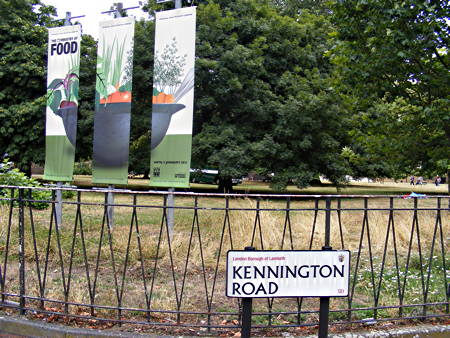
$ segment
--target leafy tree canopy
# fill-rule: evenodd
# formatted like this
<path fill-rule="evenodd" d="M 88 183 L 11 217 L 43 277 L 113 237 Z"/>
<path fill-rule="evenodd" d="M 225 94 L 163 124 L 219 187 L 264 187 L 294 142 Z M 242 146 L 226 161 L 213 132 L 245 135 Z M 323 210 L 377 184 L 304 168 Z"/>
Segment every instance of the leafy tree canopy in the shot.
<path fill-rule="evenodd" d="M 326 17 L 306 11 L 295 19 L 279 14 L 270 1 L 238 0 L 233 2 L 225 1 L 210 1 L 199 6 L 196 54 L 196 100 L 194 124 L 193 161 L 195 167 L 218 168 L 223 176 L 237 176 L 256 169 L 259 173 L 275 173 L 274 183 L 280 189 L 291 179 L 299 186 L 306 186 L 320 174 L 324 174 L 334 181 L 338 181 L 346 171 L 339 154 L 344 135 L 346 119 L 340 106 L 338 96 L 333 88 L 330 62 L 323 53 L 331 47 L 328 36 L 333 30 Z"/>
<path fill-rule="evenodd" d="M 47 33 L 45 26 L 56 25 L 52 18 L 55 13 L 54 7 L 44 5 L 38 0 L 31 1 L 23 0 L 0 0 L 0 82 L 4 84 L 0 89 L 0 118 L 2 122 L 0 129 L 0 152 L 6 152 L 19 167 L 29 171 L 31 161 L 39 162 L 43 160 L 43 142 L 44 138 L 43 123 L 42 124 L 45 104 L 45 64 Z"/>
<path fill-rule="evenodd" d="M 400 1 L 374 0 L 344 0 L 336 2 L 333 8 L 333 18 L 336 29 L 337 44 L 330 53 L 334 62 L 338 67 L 341 75 L 340 88 L 354 114 L 352 134 L 352 150 L 359 157 L 359 163 L 365 163 L 380 168 L 372 174 L 400 177 L 417 171 L 430 175 L 443 174 L 448 166 L 450 155 L 450 103 L 449 98 L 450 88 L 449 59 L 448 48 L 450 28 L 448 24 L 449 5 L 447 1 L 410 0 Z"/>

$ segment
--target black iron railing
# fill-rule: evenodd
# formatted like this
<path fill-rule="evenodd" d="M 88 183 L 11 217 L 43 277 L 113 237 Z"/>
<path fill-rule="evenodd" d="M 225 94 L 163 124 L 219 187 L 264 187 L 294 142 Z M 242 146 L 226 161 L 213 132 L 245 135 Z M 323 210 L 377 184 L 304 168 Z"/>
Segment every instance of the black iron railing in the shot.
<path fill-rule="evenodd" d="M 240 300 L 225 298 L 225 265 L 226 251 L 251 246 L 264 250 L 319 249 L 327 242 L 335 249 L 349 249 L 352 254 L 350 293 L 348 297 L 330 300 L 330 324 L 369 323 L 410 319 L 449 317 L 450 278 L 448 245 L 450 229 L 449 196 L 434 196 L 421 199 L 404 199 L 399 196 L 263 195 L 175 193 L 175 206 L 167 206 L 167 192 L 101 191 L 77 189 L 64 189 L 61 219 L 57 214 L 56 189 L 1 186 L 0 191 L 0 283 L 1 306 L 8 311 L 17 311 L 22 314 L 101 322 L 214 329 L 230 329 L 240 327 L 242 308 Z M 254 299 L 253 328 L 317 326 L 319 301 L 311 298 L 278 299 Z M 168 209 L 174 212 L 173 230 L 167 219 Z M 116 202 L 112 205 L 107 203 L 109 192 L 114 192 Z"/>

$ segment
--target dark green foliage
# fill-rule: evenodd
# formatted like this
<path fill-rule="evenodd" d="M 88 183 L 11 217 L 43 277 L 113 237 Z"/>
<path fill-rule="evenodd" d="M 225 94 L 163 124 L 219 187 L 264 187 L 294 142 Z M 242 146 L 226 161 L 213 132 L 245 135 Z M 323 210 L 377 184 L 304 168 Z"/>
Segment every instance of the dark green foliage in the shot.
<path fill-rule="evenodd" d="M 278 14 L 272 5 L 266 1 L 241 0 L 232 2 L 218 1 L 199 6 L 198 13 L 196 79 L 196 101 L 194 123 L 193 166 L 200 168 L 217 168 L 225 176 L 239 176 L 253 169 L 262 174 L 274 172 L 276 178 L 272 183 L 282 189 L 291 179 L 299 186 L 307 186 L 319 173 L 324 174 L 337 183 L 346 172 L 340 157 L 346 119 L 339 103 L 339 97 L 334 91 L 330 74 L 331 66 L 324 54 L 330 46 L 327 36 L 333 30 L 326 17 L 305 12 L 295 20 Z"/>
<path fill-rule="evenodd" d="M 341 89 L 348 101 L 348 107 L 354 112 L 351 149 L 358 159 L 359 164 L 358 171 L 362 174 L 368 170 L 375 176 L 403 177 L 416 171 L 428 176 L 441 175 L 447 171 L 450 155 L 450 75 L 449 71 L 450 59 L 448 52 L 450 29 L 448 22 L 450 4 L 446 1 L 430 1 L 345 0 L 337 1 L 333 9 L 333 19 L 338 32 L 336 46 L 334 50 L 333 59 L 341 74 Z"/>
<path fill-rule="evenodd" d="M 94 114 L 95 92 L 96 61 L 97 57 L 97 43 L 91 36 L 86 34 L 82 36 L 80 56 L 80 97 L 79 101 L 78 120 L 76 159 L 79 161 L 92 157 L 92 146 L 93 134 Z"/>
<path fill-rule="evenodd" d="M 44 154 L 42 150 L 44 146 L 44 118 L 46 83 L 45 73 L 47 32 L 45 26 L 53 25 L 51 16 L 56 12 L 52 6 L 43 6 L 39 0 L 30 1 L 20 0 L 0 0 L 0 82 L 4 85 L 0 86 L 0 119 L 2 123 L 0 127 L 0 152 L 7 152 L 17 166 L 29 172 L 31 162 L 42 163 Z"/>
<path fill-rule="evenodd" d="M 129 171 L 138 174 L 148 174 L 150 161 L 150 133 L 151 123 L 152 97 L 154 38 L 154 25 L 153 21 L 142 21 L 136 21 L 135 32 L 134 60 L 133 69 L 133 89 L 131 127 L 130 146 Z"/>

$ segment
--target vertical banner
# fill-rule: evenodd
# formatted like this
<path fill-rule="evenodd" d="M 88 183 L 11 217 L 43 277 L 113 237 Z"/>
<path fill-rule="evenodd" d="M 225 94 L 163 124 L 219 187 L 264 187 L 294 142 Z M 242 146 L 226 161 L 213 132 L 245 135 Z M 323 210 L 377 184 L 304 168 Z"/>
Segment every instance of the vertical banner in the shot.
<path fill-rule="evenodd" d="M 100 28 L 97 61 L 97 71 L 94 128 L 93 147 L 93 183 L 118 184 L 128 184 L 128 167 L 129 145 L 131 110 L 134 33 L 134 26 L 135 22 L 133 17 L 125 17 L 106 21 L 100 23 Z"/>
<path fill-rule="evenodd" d="M 155 51 L 153 90 L 150 176 L 150 185 L 158 187 L 189 187 L 189 173 L 191 157 L 192 131 L 194 91 L 195 39 L 196 11 L 195 6 L 156 13 L 155 38 Z"/>
<path fill-rule="evenodd" d="M 46 138 L 44 179 L 56 181 L 72 181 L 76 141 L 77 123 L 79 78 L 81 25 L 75 25 L 53 28 L 49 29 L 48 46 L 47 104 L 46 109 Z"/>

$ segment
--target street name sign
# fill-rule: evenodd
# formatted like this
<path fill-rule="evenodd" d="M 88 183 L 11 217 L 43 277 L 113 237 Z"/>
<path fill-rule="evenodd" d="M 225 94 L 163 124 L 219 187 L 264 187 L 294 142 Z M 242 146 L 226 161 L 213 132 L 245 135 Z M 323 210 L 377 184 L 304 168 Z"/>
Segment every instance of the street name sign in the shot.
<path fill-rule="evenodd" d="M 349 250 L 321 251 L 232 251 L 227 252 L 227 263 L 226 296 L 230 297 L 247 298 L 276 297 L 346 297 L 349 293 L 350 267 L 350 254 Z"/>

